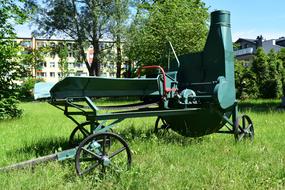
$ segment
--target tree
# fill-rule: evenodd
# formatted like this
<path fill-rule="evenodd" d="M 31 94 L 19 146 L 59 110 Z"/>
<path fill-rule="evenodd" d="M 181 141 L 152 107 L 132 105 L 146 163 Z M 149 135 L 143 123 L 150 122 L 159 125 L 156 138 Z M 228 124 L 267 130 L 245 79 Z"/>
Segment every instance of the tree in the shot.
<path fill-rule="evenodd" d="M 204 46 L 206 39 L 208 30 L 207 25 L 208 16 L 207 9 L 202 1 L 198 0 L 166 0 L 164 1 L 142 1 L 137 4 L 137 12 L 130 28 L 127 43 L 127 54 L 129 58 L 143 64 L 149 65 L 154 64 L 161 64 L 166 62 L 168 54 L 169 41 L 171 41 L 178 55 L 180 55 L 191 52 L 196 52 L 201 51 Z"/>
<path fill-rule="evenodd" d="M 59 58 L 59 62 L 58 62 L 60 70 L 62 74 L 61 78 L 62 77 L 66 77 L 69 73 L 68 66 L 67 56 L 68 58 L 68 48 L 66 42 L 65 42 L 57 44 L 53 47 L 52 48 L 53 53 L 57 54 Z"/>
<path fill-rule="evenodd" d="M 268 62 L 268 57 L 263 49 L 264 48 L 258 48 L 253 60 L 252 67 L 252 71 L 255 73 L 256 81 L 259 86 L 259 96 L 266 98 L 262 95 L 264 95 L 267 93 L 266 84 L 266 80 L 267 82 L 270 77 L 269 75 Z"/>
<path fill-rule="evenodd" d="M 273 98 L 280 98 L 282 95 L 282 76 L 283 68 L 282 61 L 278 59 L 276 52 L 275 52 L 272 48 L 268 54 L 268 62 L 269 78 L 266 83 L 267 91 L 266 89 L 267 95 L 264 97 Z"/>
<path fill-rule="evenodd" d="M 235 60 L 235 82 L 237 93 L 236 91 L 237 98 L 243 99 L 252 98 L 257 98 L 259 94 L 259 87 L 257 83 L 256 82 L 256 77 L 255 73 L 252 72 L 251 66 L 248 62 Z"/>
<path fill-rule="evenodd" d="M 113 36 L 114 40 L 116 44 L 116 66 L 117 68 L 116 77 L 119 78 L 121 77 L 121 66 L 123 61 L 122 48 L 121 50 L 122 44 L 122 40 L 124 39 L 125 41 L 126 31 L 126 22 L 129 16 L 129 0 L 114 0 L 114 11 L 111 18 L 112 22 L 112 27 L 111 32 Z"/>
<path fill-rule="evenodd" d="M 0 0 L 0 119 L 3 119 L 17 117 L 21 115 L 21 110 L 17 107 L 16 90 L 17 85 L 14 81 L 21 78 L 23 73 L 24 67 L 20 63 L 18 54 L 19 48 L 17 44 L 13 42 L 12 38 L 16 37 L 15 36 L 13 25 L 15 23 L 22 24 L 27 18 L 27 11 L 24 11 L 23 3 L 25 2 L 20 0 L 21 1 Z"/>
<path fill-rule="evenodd" d="M 285 64 L 285 48 L 283 48 L 278 52 L 277 56 L 280 61 L 282 62 L 279 62 L 283 64 L 279 66 L 278 68 L 280 75 L 281 73 L 281 78 L 283 89 L 283 97 L 285 94 L 285 70 L 284 72 Z"/>
<path fill-rule="evenodd" d="M 23 51 L 26 53 L 22 54 L 22 61 L 23 63 L 27 68 L 29 72 L 27 75 L 31 75 L 32 77 L 36 77 L 37 69 L 38 71 L 41 66 L 41 64 L 45 62 L 45 55 L 46 55 L 50 52 L 50 48 L 46 47 L 40 47 L 36 49 L 31 47 L 29 48 L 25 48 Z"/>
<path fill-rule="evenodd" d="M 85 63 L 91 76 L 96 75 L 100 75 L 100 54 L 103 50 L 100 46 L 100 40 L 105 37 L 109 33 L 110 29 L 110 16 L 114 8 L 112 0 L 64 0 L 66 1 L 58 0 L 44 0 L 44 7 L 40 7 L 38 3 L 38 11 L 37 16 L 35 20 L 38 26 L 38 30 L 37 33 L 41 35 L 46 35 L 50 36 L 58 34 L 63 34 L 75 40 L 79 50 L 80 57 Z M 85 53 L 85 48 L 90 45 L 92 45 L 94 50 L 93 56 L 93 60 L 91 64 L 89 64 Z"/>

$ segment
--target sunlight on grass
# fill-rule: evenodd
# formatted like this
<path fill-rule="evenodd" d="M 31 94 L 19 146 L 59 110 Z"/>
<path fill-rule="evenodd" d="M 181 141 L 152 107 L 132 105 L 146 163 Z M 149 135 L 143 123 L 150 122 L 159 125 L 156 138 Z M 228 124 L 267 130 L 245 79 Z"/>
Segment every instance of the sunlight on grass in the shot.
<path fill-rule="evenodd" d="M 119 175 L 106 175 L 103 179 L 96 176 L 89 176 L 82 178 L 76 177 L 73 159 L 62 162 L 52 162 L 40 165 L 32 169 L 19 170 L 0 174 L 0 186 L 4 189 L 285 189 L 285 112 L 277 108 L 279 101 L 256 100 L 240 102 L 240 109 L 252 118 L 255 128 L 255 140 L 253 144 L 247 142 L 235 143 L 232 135 L 213 134 L 199 138 L 187 138 L 172 132 L 168 133 L 163 136 L 157 136 L 152 133 L 154 126 L 155 118 L 140 118 L 123 120 L 114 130 L 126 139 L 129 144 L 133 154 L 133 164 L 131 170 Z M 68 147 L 68 138 L 75 124 L 66 118 L 61 111 L 44 102 L 38 103 L 22 103 L 21 106 L 24 111 L 23 117 L 19 119 L 0 122 L 1 137 L 0 158 L 0 166 L 3 166 L 63 150 Z M 114 102 L 103 101 L 98 103 L 106 105 L 114 104 Z"/>

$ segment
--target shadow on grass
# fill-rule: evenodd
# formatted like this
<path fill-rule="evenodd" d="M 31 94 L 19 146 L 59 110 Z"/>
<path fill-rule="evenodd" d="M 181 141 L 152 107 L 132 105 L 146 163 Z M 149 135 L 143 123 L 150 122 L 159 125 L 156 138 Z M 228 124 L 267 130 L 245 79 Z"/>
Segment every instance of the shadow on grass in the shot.
<path fill-rule="evenodd" d="M 279 100 L 255 100 L 251 101 L 242 101 L 238 103 L 239 107 L 240 110 L 243 111 L 263 112 L 275 112 L 285 111 L 285 108 L 282 108 L 281 105 L 281 101 Z"/>
<path fill-rule="evenodd" d="M 168 144 L 178 144 L 184 146 L 194 144 L 198 144 L 202 142 L 206 139 L 205 137 L 201 137 L 193 138 L 183 136 L 171 130 L 172 129 L 167 130 L 165 129 L 160 131 L 156 134 L 153 129 L 144 129 L 144 130 L 134 127 L 129 127 L 122 130 L 120 130 L 118 134 L 124 138 L 128 142 L 143 141 L 141 142 L 150 141 L 155 141 L 159 143 Z"/>
<path fill-rule="evenodd" d="M 12 156 L 16 154 L 25 154 L 29 155 L 33 154 L 37 157 L 45 156 L 51 154 L 70 148 L 70 146 L 68 140 L 64 138 L 46 138 L 48 139 L 43 139 L 39 141 L 32 144 L 26 144 L 21 148 L 16 150 L 10 151 L 6 154 L 9 156 Z"/>
<path fill-rule="evenodd" d="M 144 129 L 144 130 L 137 128 L 133 127 L 129 127 L 119 131 L 118 134 L 124 138 L 128 143 L 130 143 L 138 141 L 142 142 L 151 141 L 151 142 L 155 141 L 159 143 L 168 144 L 178 144 L 184 146 L 192 144 L 197 144 L 202 142 L 206 139 L 204 137 L 194 138 L 185 137 L 178 134 L 170 130 L 161 131 L 160 133 L 156 134 L 153 131 L 153 129 Z M 21 148 L 7 152 L 7 157 L 12 157 L 16 155 L 27 155 L 23 157 L 31 157 L 31 155 L 36 155 L 32 157 L 41 157 L 72 148 L 69 143 L 67 139 L 63 138 L 46 138 L 48 139 L 43 139 L 34 143 L 26 144 Z"/>

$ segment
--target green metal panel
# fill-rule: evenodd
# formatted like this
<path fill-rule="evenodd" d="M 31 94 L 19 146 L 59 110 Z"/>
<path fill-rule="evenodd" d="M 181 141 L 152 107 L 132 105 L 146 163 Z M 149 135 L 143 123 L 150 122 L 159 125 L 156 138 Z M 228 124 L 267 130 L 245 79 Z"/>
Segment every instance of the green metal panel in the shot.
<path fill-rule="evenodd" d="M 212 110 L 206 109 L 200 109 L 202 110 L 197 110 L 190 112 L 186 115 L 171 116 L 163 117 L 173 130 L 180 134 L 184 136 L 193 137 L 197 137 L 213 133 L 218 131 L 224 124 L 224 123 L 219 114 L 219 112 L 216 112 Z"/>
<path fill-rule="evenodd" d="M 235 94 L 234 68 L 234 62 L 232 41 L 230 25 L 230 13 L 227 11 L 216 11 L 211 13 L 211 24 L 209 33 L 206 45 L 204 50 L 203 57 L 203 66 L 205 75 L 204 76 L 204 81 L 209 81 L 218 80 L 219 77 L 225 77 L 221 80 L 218 81 L 222 82 L 215 87 L 215 93 L 217 100 L 220 105 L 221 109 L 226 109 L 230 107 L 234 104 L 236 99 Z"/>
<path fill-rule="evenodd" d="M 231 116 L 227 111 L 232 108 L 236 100 L 235 94 L 234 71 L 234 62 L 230 23 L 230 13 L 227 11 L 216 11 L 211 13 L 211 23 L 209 32 L 204 50 L 200 53 L 190 54 L 184 55 L 179 57 L 181 65 L 177 75 L 179 91 L 181 91 L 187 88 L 195 91 L 198 96 L 200 91 L 207 94 L 213 95 L 215 101 L 212 101 L 210 108 L 189 112 L 189 115 L 173 116 L 167 116 L 163 117 L 170 125 L 173 130 L 185 136 L 195 137 L 213 133 L 218 131 L 225 123 L 221 116 L 224 114 Z M 211 85 L 191 85 L 195 83 L 211 82 L 216 81 L 218 82 Z M 174 65 L 172 69 L 176 69 Z"/>
<path fill-rule="evenodd" d="M 161 91 L 160 82 L 158 78 L 150 78 L 128 79 L 117 79 L 94 77 L 67 77 L 56 84 L 50 91 L 52 98 L 57 99 L 63 99 L 67 97 L 103 97 L 126 96 L 147 96 L 151 95 L 156 96 L 161 94 L 160 89 Z"/>

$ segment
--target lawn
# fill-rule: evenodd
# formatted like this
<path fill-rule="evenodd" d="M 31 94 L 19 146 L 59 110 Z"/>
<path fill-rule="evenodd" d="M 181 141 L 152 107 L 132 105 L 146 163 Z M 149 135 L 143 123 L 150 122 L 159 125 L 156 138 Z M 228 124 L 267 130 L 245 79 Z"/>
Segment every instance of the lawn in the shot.
<path fill-rule="evenodd" d="M 132 151 L 133 159 L 132 169 L 120 175 L 107 175 L 103 178 L 96 176 L 89 176 L 81 178 L 76 176 L 73 159 L 61 162 L 51 162 L 27 169 L 0 173 L 0 188 L 5 189 L 285 189 L 285 111 L 277 109 L 279 100 L 257 100 L 253 101 L 240 102 L 241 111 L 251 116 L 255 126 L 255 139 L 253 144 L 246 142 L 235 143 L 233 135 L 214 134 L 195 139 L 183 137 L 172 132 L 163 136 L 156 137 L 152 132 L 156 118 L 128 119 L 118 124 L 118 128 L 115 128 L 115 132 L 121 134 L 128 142 Z M 0 142 L 0 166 L 3 166 L 53 153 L 67 148 L 69 135 L 75 126 L 72 122 L 65 117 L 61 111 L 44 102 L 23 103 L 19 106 L 24 110 L 23 118 L 0 122 L 1 137 Z M 106 104 L 111 102 L 100 102 Z"/>

